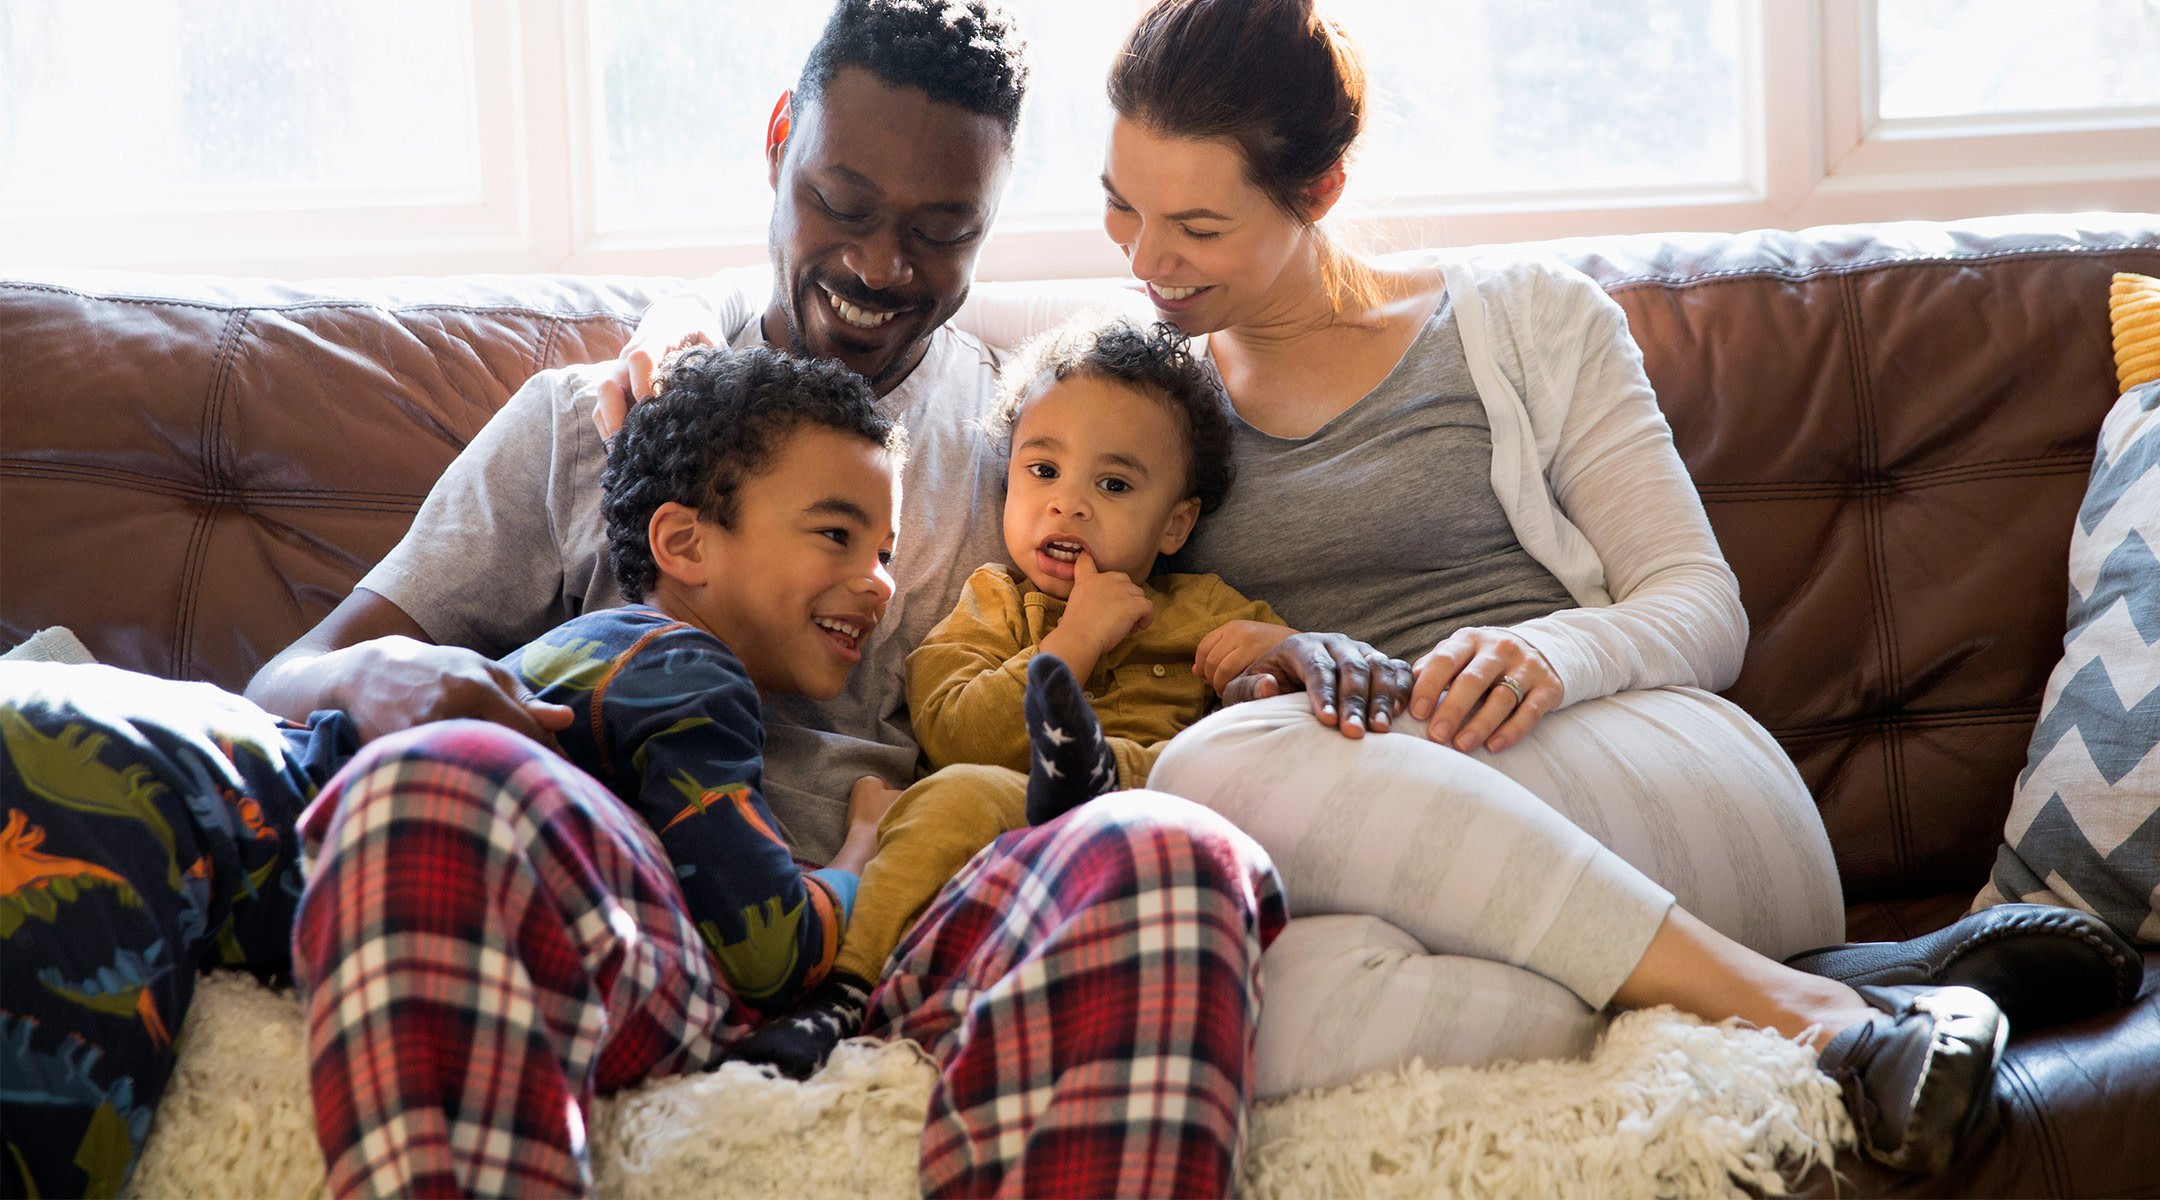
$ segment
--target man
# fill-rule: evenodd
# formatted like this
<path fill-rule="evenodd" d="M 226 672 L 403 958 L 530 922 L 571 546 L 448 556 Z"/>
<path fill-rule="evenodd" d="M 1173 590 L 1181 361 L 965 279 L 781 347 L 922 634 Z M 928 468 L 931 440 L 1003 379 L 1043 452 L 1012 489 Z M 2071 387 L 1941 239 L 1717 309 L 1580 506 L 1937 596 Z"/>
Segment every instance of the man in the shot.
<path fill-rule="evenodd" d="M 324 842 L 294 933 L 295 973 L 307 983 L 316 1105 L 333 1191 L 590 1191 L 580 1117 L 593 1091 L 716 1062 L 737 1002 L 713 989 L 671 883 L 635 836 L 595 816 L 594 784 L 536 746 L 568 713 L 528 697 L 490 658 L 582 610 L 617 604 L 596 509 L 602 444 L 590 420 L 604 368 L 537 376 L 475 440 L 431 494 L 405 540 L 315 629 L 262 669 L 247 695 L 277 714 L 343 708 L 370 744 L 301 822 Z M 929 910 L 885 977 L 870 1026 L 923 1042 L 943 1065 L 924 1138 L 922 1184 L 931 1193 L 1228 1193 L 1242 1144 L 1261 949 L 1284 919 L 1272 869 L 1256 845 L 1196 806 L 1145 795 L 1092 805 L 1074 817 L 999 841 Z M 850 789 L 911 781 L 916 757 L 900 696 L 905 653 L 948 609 L 970 570 L 1000 553 L 998 474 L 971 423 L 990 401 L 996 356 L 944 325 L 964 299 L 1010 163 L 1024 74 L 1010 21 L 980 4 L 842 0 L 771 135 L 773 293 L 760 313 L 721 321 L 722 337 L 838 359 L 870 379 L 911 438 L 891 606 L 842 697 L 824 706 L 768 701 L 767 795 L 798 855 L 822 861 L 836 847 Z M 451 716 L 493 721 L 415 727 Z"/>
<path fill-rule="evenodd" d="M 869 39 L 886 32 L 928 43 L 928 33 L 872 26 L 937 22 L 909 9 L 864 8 L 854 26 L 837 22 L 813 52 L 785 123 L 777 120 L 767 151 L 776 199 L 771 227 L 772 295 L 764 311 L 750 314 L 738 296 L 721 296 L 725 338 L 837 359 L 874 382 L 884 415 L 905 425 L 916 448 L 903 483 L 910 518 L 893 569 L 899 594 L 843 698 L 831 706 L 774 705 L 770 738 L 777 811 L 800 852 L 823 860 L 837 847 L 847 786 L 866 774 L 905 784 L 916 762 L 900 697 L 905 653 L 937 622 L 973 567 L 998 557 L 1001 466 L 985 458 L 971 423 L 986 411 L 997 360 L 982 344 L 944 326 L 965 298 L 1010 165 L 1024 73 L 1009 23 L 984 26 L 996 40 L 968 56 L 917 62 Z M 326 706 L 347 710 L 366 739 L 444 716 L 479 716 L 538 737 L 562 715 L 527 702 L 488 661 L 582 611 L 622 604 L 605 557 L 597 506 L 605 447 L 588 422 L 606 367 L 548 372 L 527 383 L 443 476 L 405 538 L 329 616 L 260 671 L 246 694 L 267 709 L 297 719 Z M 895 87 L 861 62 L 871 57 L 908 81 Z M 971 29 L 939 27 L 942 38 L 972 36 Z"/>

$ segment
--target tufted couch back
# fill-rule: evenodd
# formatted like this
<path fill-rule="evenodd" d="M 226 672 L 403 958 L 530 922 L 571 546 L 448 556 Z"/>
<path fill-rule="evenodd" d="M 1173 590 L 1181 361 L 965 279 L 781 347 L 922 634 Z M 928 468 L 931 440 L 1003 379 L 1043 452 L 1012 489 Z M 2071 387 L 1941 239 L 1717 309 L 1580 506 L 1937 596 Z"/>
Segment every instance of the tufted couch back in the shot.
<path fill-rule="evenodd" d="M 2063 628 L 2068 534 L 2113 385 L 2105 295 L 2114 270 L 2160 274 L 2160 217 L 2090 216 L 1571 240 L 1542 246 L 1594 276 L 1621 303 L 1743 593 L 1753 628 L 1744 673 L 1728 694 L 1778 736 L 1820 801 L 1860 934 L 1938 924 L 1984 877 Z M 239 689 L 257 667 L 322 616 L 399 537 L 436 476 L 513 390 L 538 369 L 611 357 L 648 301 L 678 285 L 671 278 L 477 277 L 292 283 L 71 271 L 0 281 L 0 642 L 12 645 L 48 623 L 72 626 L 104 662 Z"/>
<path fill-rule="evenodd" d="M 463 446 L 530 375 L 547 368 L 612 358 L 649 301 L 679 286 L 680 280 L 565 277 L 414 278 L 294 284 L 252 279 L 81 271 L 0 280 L 0 522 L 0 641 L 11 645 L 50 623 L 72 627 L 101 661 L 170 678 L 206 680 L 239 691 L 260 665 L 316 622 L 403 534 L 429 488 Z"/>
<path fill-rule="evenodd" d="M 2123 215 L 1857 226 L 1723 236 L 1665 236 L 1569 241 L 1555 247 L 1622 304 L 1678 443 L 1740 584 L 1752 631 L 1742 676 L 1727 694 L 1775 733 L 1819 799 L 1850 903 L 1958 892 L 1968 899 L 1991 863 L 2048 673 L 2063 651 L 2069 532 L 2093 457 L 2097 427 L 2116 395 L 2106 297 L 2112 272 L 2160 270 L 2160 215 Z M 1957 914 L 1857 909 L 1854 936 L 1902 937 Z"/>

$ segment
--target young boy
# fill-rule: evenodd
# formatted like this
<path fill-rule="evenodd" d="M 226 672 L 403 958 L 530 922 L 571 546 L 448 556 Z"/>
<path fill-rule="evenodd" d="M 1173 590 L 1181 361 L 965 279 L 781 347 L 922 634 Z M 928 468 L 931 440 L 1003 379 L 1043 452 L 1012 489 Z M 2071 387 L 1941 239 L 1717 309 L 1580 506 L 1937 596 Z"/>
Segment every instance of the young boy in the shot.
<path fill-rule="evenodd" d="M 1009 364 L 991 434 L 1010 442 L 1003 529 L 1012 564 L 989 564 L 974 572 L 956 609 L 909 657 L 909 700 L 914 732 L 934 773 L 907 790 L 886 814 L 834 972 L 795 1019 L 762 1028 L 733 1051 L 735 1057 L 773 1064 L 792 1077 L 805 1078 L 861 1021 L 868 994 L 897 942 L 936 893 L 978 850 L 1006 831 L 1044 822 L 1102 791 L 1143 786 L 1163 744 L 1216 705 L 1198 660 L 1239 670 L 1291 633 L 1265 604 L 1245 599 L 1215 576 L 1153 574 L 1157 558 L 1181 548 L 1200 516 L 1218 506 L 1230 485 L 1228 400 L 1211 365 L 1190 355 L 1174 326 L 1143 331 L 1125 322 L 1083 318 L 1026 345 Z"/>
<path fill-rule="evenodd" d="M 826 868 L 805 872 L 795 863 L 762 797 L 762 693 L 791 692 L 826 700 L 838 694 L 894 591 L 888 568 L 894 539 L 904 432 L 877 413 L 868 383 L 833 362 L 798 360 L 760 347 L 728 355 L 688 352 L 669 373 L 663 395 L 635 410 L 611 449 L 603 482 L 610 557 L 625 596 L 643 602 L 578 616 L 502 660 L 541 699 L 571 707 L 576 717 L 557 738 L 566 758 L 610 788 L 658 834 L 694 920 L 737 999 L 767 1012 L 793 1003 L 830 970 L 888 792 L 859 790 L 843 849 Z"/>
<path fill-rule="evenodd" d="M 893 593 L 890 563 L 905 433 L 877 413 L 868 383 L 833 362 L 799 360 L 759 347 L 731 354 L 690 351 L 670 371 L 662 394 L 635 410 L 612 447 L 602 483 L 611 562 L 630 605 L 576 616 L 500 661 L 542 700 L 570 707 L 575 717 L 556 737 L 565 758 L 606 786 L 654 831 L 674 871 L 689 912 L 734 995 L 756 1014 L 786 1008 L 819 982 L 834 963 L 861 870 L 876 848 L 876 824 L 893 793 L 859 787 L 843 847 L 826 868 L 804 871 L 793 859 L 762 796 L 762 693 L 792 692 L 825 699 L 838 694 Z M 302 838 L 318 839 L 332 816 L 317 804 L 299 818 Z"/>

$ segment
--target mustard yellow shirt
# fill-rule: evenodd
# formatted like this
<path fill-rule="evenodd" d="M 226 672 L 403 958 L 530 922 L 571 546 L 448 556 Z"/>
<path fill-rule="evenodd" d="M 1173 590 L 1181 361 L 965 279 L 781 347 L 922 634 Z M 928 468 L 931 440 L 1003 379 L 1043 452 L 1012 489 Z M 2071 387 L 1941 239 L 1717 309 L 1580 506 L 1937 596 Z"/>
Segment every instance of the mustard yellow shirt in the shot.
<path fill-rule="evenodd" d="M 1025 773 L 1030 757 L 1023 707 L 1028 663 L 1064 613 L 1066 602 L 1039 590 L 1014 567 L 990 563 L 973 572 L 954 611 L 908 657 L 908 698 L 915 735 L 932 769 L 961 762 L 997 765 Z M 1157 575 L 1141 585 L 1156 613 L 1151 624 L 1104 653 L 1082 685 L 1118 759 L 1123 787 L 1142 787 L 1162 744 L 1212 710 L 1218 698 L 1192 667 L 1199 642 L 1224 623 L 1240 619 L 1285 624 L 1264 602 L 1249 601 L 1215 575 Z"/>

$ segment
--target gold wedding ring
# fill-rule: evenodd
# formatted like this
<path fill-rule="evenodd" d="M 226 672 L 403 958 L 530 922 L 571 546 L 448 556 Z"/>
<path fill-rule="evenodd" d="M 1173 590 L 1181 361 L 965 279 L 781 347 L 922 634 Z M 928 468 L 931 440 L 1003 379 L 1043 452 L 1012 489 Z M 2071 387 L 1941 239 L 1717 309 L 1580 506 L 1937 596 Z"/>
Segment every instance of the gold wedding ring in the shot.
<path fill-rule="evenodd" d="M 1518 706 L 1522 703 L 1525 695 L 1525 690 L 1522 684 L 1514 678 L 1507 676 L 1502 676 L 1497 682 L 1508 689 L 1514 695 L 1515 701 Z"/>

